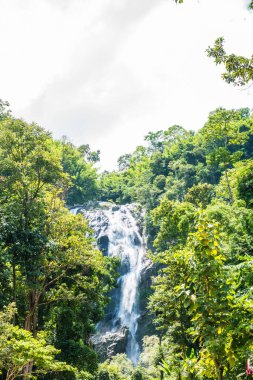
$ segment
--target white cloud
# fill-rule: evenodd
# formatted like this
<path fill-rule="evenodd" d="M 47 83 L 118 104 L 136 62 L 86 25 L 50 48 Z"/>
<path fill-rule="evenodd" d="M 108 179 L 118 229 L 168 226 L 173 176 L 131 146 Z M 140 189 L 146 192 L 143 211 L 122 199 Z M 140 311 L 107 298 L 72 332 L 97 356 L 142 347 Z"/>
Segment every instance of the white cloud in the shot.
<path fill-rule="evenodd" d="M 209 112 L 218 106 L 231 107 L 252 106 L 252 91 L 241 91 L 225 84 L 220 78 L 221 69 L 206 57 L 205 50 L 219 36 L 224 35 L 227 49 L 242 54 L 251 54 L 250 38 L 253 34 L 252 14 L 246 10 L 246 1 L 234 0 L 188 0 L 182 5 L 176 5 L 170 0 L 22 0 L 0 0 L 0 31 L 2 38 L 0 69 L 1 97 L 10 101 L 15 114 L 36 121 L 54 132 L 55 136 L 68 135 L 75 144 L 90 143 L 95 149 L 101 149 L 104 167 L 111 168 L 118 156 L 130 151 L 142 142 L 143 137 L 148 131 L 162 129 L 176 123 L 191 129 L 201 128 Z"/>

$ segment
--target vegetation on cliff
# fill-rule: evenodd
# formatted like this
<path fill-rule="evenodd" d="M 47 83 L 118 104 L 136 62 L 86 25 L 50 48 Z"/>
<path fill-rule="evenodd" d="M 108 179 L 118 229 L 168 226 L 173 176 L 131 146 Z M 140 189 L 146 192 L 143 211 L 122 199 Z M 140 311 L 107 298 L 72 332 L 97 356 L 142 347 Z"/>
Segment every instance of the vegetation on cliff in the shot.
<path fill-rule="evenodd" d="M 12 116 L 8 103 L 0 100 L 0 372 L 2 380 L 28 379 L 51 380 L 148 380 L 165 378 L 178 380 L 233 379 L 244 370 L 246 358 L 253 356 L 253 300 L 252 295 L 253 267 L 253 116 L 249 108 L 231 109 L 219 108 L 211 112 L 202 129 L 197 132 L 189 131 L 178 125 L 171 126 L 167 129 L 147 133 L 144 146 L 138 146 L 132 154 L 126 154 L 118 158 L 118 170 L 99 174 L 95 166 L 101 152 L 91 150 L 88 144 L 76 147 L 65 137 L 60 141 L 54 140 L 50 133 L 34 123 L 30 124 Z M 117 262 L 105 257 L 96 249 L 88 222 L 80 215 L 72 216 L 67 207 L 84 203 L 91 200 L 101 200 L 122 203 L 138 202 L 146 211 L 145 228 L 149 240 L 150 256 L 158 270 L 153 278 L 152 291 L 146 289 L 150 312 L 154 317 L 158 334 L 144 337 L 139 363 L 135 369 L 125 354 L 120 354 L 100 364 L 90 340 L 97 323 L 103 316 L 109 293 L 115 284 Z M 253 59 L 226 53 L 223 37 L 219 37 L 206 53 L 218 64 L 226 67 L 222 78 L 228 83 L 241 86 L 253 83 Z M 253 1 L 248 1 L 249 9 L 253 10 Z M 181 4 L 185 0 L 173 0 Z"/>
<path fill-rule="evenodd" d="M 3 378 L 14 379 L 21 375 L 28 379 L 31 375 L 43 379 L 80 379 L 97 376 L 101 379 L 149 379 L 166 377 L 173 378 L 220 379 L 234 377 L 243 370 L 245 358 L 252 355 L 252 302 L 253 188 L 253 118 L 249 109 L 228 110 L 221 108 L 211 112 L 203 128 L 196 133 L 175 125 L 164 131 L 151 132 L 145 137 L 146 145 L 137 147 L 135 151 L 119 158 L 119 171 L 98 174 L 94 166 L 99 157 L 99 152 L 92 152 L 87 145 L 77 148 L 65 139 L 56 142 L 43 128 L 14 118 L 6 108 L 7 104 L 1 101 L 0 140 L 0 251 L 0 287 L 1 291 L 0 336 L 1 343 L 0 362 Z M 102 318 L 109 291 L 115 283 L 115 264 L 94 248 L 92 232 L 82 215 L 73 216 L 64 205 L 82 203 L 95 198 L 120 203 L 139 202 L 146 210 L 146 229 L 152 249 L 150 256 L 160 270 L 153 280 L 153 291 L 148 302 L 157 326 L 157 336 L 145 337 L 139 365 L 135 370 L 123 354 L 98 366 L 97 358 L 90 341 L 96 323 Z"/>
<path fill-rule="evenodd" d="M 69 200 L 75 189 L 78 200 L 90 199 L 92 190 L 96 187 L 96 171 L 80 152 L 69 143 L 54 141 L 49 133 L 35 124 L 28 124 L 22 120 L 12 118 L 10 112 L 5 110 L 6 103 L 1 102 L 0 139 L 0 290 L 1 294 L 0 307 L 10 316 L 6 319 L 4 311 L 0 316 L 1 321 L 0 340 L 8 345 L 1 344 L 0 363 L 3 378 L 12 379 L 23 374 L 25 378 L 40 373 L 40 380 L 49 371 L 46 378 L 58 379 L 87 378 L 87 373 L 94 374 L 97 368 L 97 360 L 96 355 L 90 344 L 90 335 L 94 332 L 95 324 L 101 319 L 107 300 L 108 291 L 114 283 L 114 264 L 94 248 L 92 233 L 86 220 L 80 216 L 73 216 L 64 205 L 64 201 Z"/>
<path fill-rule="evenodd" d="M 140 202 L 146 209 L 146 226 L 153 249 L 150 257 L 161 268 L 158 274 L 153 280 L 153 293 L 150 298 L 150 311 L 156 315 L 156 322 L 161 342 L 161 356 L 157 363 L 157 377 L 161 368 L 171 378 L 222 379 L 224 375 L 228 378 L 233 378 L 244 369 L 245 358 L 252 355 L 252 294 L 253 195 L 253 120 L 251 112 L 247 109 L 227 110 L 220 108 L 210 113 L 207 121 L 201 130 L 196 133 L 187 131 L 179 126 L 173 126 L 164 131 L 150 133 L 146 136 L 147 146 L 139 146 L 133 154 L 119 158 L 119 171 L 104 174 L 101 179 L 103 199 L 112 199 L 117 202 Z M 164 343 L 169 344 L 169 350 L 163 349 Z M 149 377 L 144 370 L 143 377 Z"/>
<path fill-rule="evenodd" d="M 221 108 L 211 112 L 203 128 L 197 134 L 175 125 L 164 131 L 151 132 L 145 137 L 146 145 L 137 147 L 134 153 L 119 157 L 119 171 L 98 174 L 93 164 L 98 158 L 98 152 L 91 152 L 87 145 L 76 149 L 68 140 L 56 141 L 42 127 L 13 118 L 2 101 L 0 128 L 0 207 L 1 264 L 0 280 L 2 312 L 0 338 L 7 346 L 1 350 L 0 361 L 4 378 L 14 379 L 21 374 L 28 378 L 31 374 L 43 379 L 48 370 L 47 379 L 85 378 L 97 373 L 98 361 L 90 342 L 95 325 L 102 317 L 108 293 L 115 280 L 115 264 L 94 248 L 92 232 L 83 217 L 72 215 L 64 205 L 84 202 L 95 198 L 119 203 L 138 202 L 146 209 L 146 228 L 152 248 L 151 258 L 161 270 L 153 280 L 153 291 L 149 303 L 151 312 L 155 312 L 158 337 L 145 338 L 144 349 L 137 369 L 132 368 L 123 355 L 99 367 L 98 378 L 158 378 L 167 374 L 172 378 L 214 378 L 233 377 L 241 372 L 246 358 L 252 354 L 252 301 L 253 189 L 253 118 L 249 109 L 227 110 Z M 147 365 L 146 355 L 152 357 Z"/>

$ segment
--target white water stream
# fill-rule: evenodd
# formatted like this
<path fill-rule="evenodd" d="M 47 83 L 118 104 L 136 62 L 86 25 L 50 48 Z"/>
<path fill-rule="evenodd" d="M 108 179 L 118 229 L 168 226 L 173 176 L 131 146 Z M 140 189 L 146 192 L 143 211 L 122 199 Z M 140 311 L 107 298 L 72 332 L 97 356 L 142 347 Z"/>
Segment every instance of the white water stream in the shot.
<path fill-rule="evenodd" d="M 113 317 L 110 323 L 106 325 L 108 332 L 114 332 L 123 327 L 128 328 L 128 336 L 126 348 L 126 353 L 135 365 L 137 364 L 140 352 L 139 345 L 137 341 L 136 336 L 138 326 L 139 310 L 139 297 L 138 288 L 145 255 L 145 250 L 142 238 L 135 220 L 128 206 L 118 206 L 103 210 L 86 211 L 85 214 L 90 221 L 91 226 L 94 230 L 98 240 L 104 236 L 108 236 L 108 246 L 107 253 L 109 257 L 119 257 L 121 262 L 120 271 L 121 275 L 118 280 L 120 295 L 114 307 Z M 76 214 L 76 208 L 71 211 Z"/>

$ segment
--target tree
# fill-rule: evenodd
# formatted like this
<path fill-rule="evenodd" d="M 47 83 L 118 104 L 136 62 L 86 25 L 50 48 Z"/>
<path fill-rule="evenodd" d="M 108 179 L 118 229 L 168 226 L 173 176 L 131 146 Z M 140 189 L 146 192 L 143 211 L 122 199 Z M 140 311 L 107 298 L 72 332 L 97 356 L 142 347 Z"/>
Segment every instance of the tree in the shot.
<path fill-rule="evenodd" d="M 45 374 L 49 372 L 68 371 L 74 371 L 75 369 L 63 362 L 56 361 L 55 357 L 59 350 L 52 346 L 47 344 L 45 333 L 40 333 L 35 339 L 30 332 L 12 324 L 11 322 L 16 312 L 14 304 L 11 304 L 0 313 L 0 368 L 6 375 L 6 380 L 14 380 L 22 375 L 26 367 L 30 362 L 34 362 L 34 368 L 31 374 L 36 380 L 38 374 Z"/>
<path fill-rule="evenodd" d="M 143 341 L 143 349 L 140 355 L 139 364 L 144 374 L 145 378 L 159 378 L 159 374 L 157 370 L 157 362 L 159 361 L 160 357 L 160 346 L 159 337 L 155 335 L 151 336 L 144 336 Z"/>
<path fill-rule="evenodd" d="M 151 212 L 151 217 L 152 215 L 154 225 L 159 228 L 154 243 L 157 251 L 162 252 L 166 250 L 173 250 L 180 247 L 184 246 L 189 234 L 192 230 L 194 225 L 195 215 L 195 207 L 191 203 L 170 201 L 164 197 L 161 201 L 160 205 Z"/>
<path fill-rule="evenodd" d="M 144 138 L 146 142 L 147 140 L 149 144 L 148 149 L 148 153 L 151 154 L 155 151 L 159 151 L 162 152 L 164 148 L 163 140 L 164 138 L 164 132 L 161 130 L 160 130 L 156 132 L 149 132 Z"/>
<path fill-rule="evenodd" d="M 44 260 L 43 271 L 40 276 L 40 283 L 41 295 L 39 307 L 44 311 L 51 325 L 54 338 L 54 344 L 61 350 L 60 359 L 66 361 L 79 369 L 94 373 L 97 368 L 97 357 L 90 344 L 90 339 L 95 330 L 95 325 L 102 319 L 105 307 L 108 301 L 107 295 L 114 284 L 116 273 L 116 263 L 105 257 L 93 247 L 93 241 L 87 222 L 82 215 L 72 215 L 66 208 L 56 206 L 51 215 L 49 233 L 51 244 L 50 250 Z"/>
<path fill-rule="evenodd" d="M 65 196 L 66 203 L 70 205 L 78 204 L 82 204 L 86 202 L 95 198 L 98 194 L 98 189 L 97 174 L 96 170 L 93 166 L 93 163 L 99 161 L 99 151 L 95 152 L 91 152 L 89 145 L 82 145 L 81 147 L 77 148 L 71 143 L 65 139 L 61 142 L 62 150 L 62 164 L 64 172 L 69 175 L 72 183 L 66 191 Z"/>
<path fill-rule="evenodd" d="M 130 163 L 132 155 L 130 154 L 127 154 L 120 156 L 117 161 L 118 166 L 119 170 L 119 171 L 123 171 L 129 168 L 130 167 Z"/>
<path fill-rule="evenodd" d="M 231 171 L 230 175 L 234 178 L 236 182 L 235 185 L 235 190 L 237 195 L 239 199 L 241 199 L 245 200 L 247 206 L 252 208 L 253 206 L 253 159 L 238 163 L 235 166 L 235 170 Z"/>
<path fill-rule="evenodd" d="M 225 348 L 226 344 L 224 339 L 226 336 L 219 337 L 225 325 L 229 323 L 226 281 L 227 276 L 223 269 L 223 263 L 225 258 L 220 251 L 218 224 L 213 224 L 204 219 L 200 218 L 197 225 L 197 231 L 191 236 L 192 244 L 192 258 L 190 252 L 186 254 L 189 257 L 188 264 L 193 270 L 190 276 L 191 278 L 190 283 L 194 287 L 188 286 L 191 290 L 193 303 L 192 309 L 193 311 L 192 319 L 193 325 L 191 334 L 199 338 L 201 346 L 208 352 L 216 370 L 218 379 L 222 380 L 224 368 L 226 365 L 225 356 L 226 358 Z"/>
<path fill-rule="evenodd" d="M 181 368 L 178 379 L 185 373 L 190 373 L 194 376 L 223 379 L 224 373 L 228 376 L 234 376 L 243 364 L 244 358 L 251 353 L 252 346 L 248 344 L 248 339 L 253 333 L 251 326 L 252 317 L 250 310 L 252 304 L 250 292 L 252 277 L 251 273 L 252 261 L 251 237 L 252 225 L 252 211 L 245 209 L 236 209 L 236 206 L 218 204 L 208 206 L 205 214 L 201 213 L 194 216 L 192 230 L 179 245 L 167 244 L 167 250 L 152 255 L 153 260 L 162 266 L 157 277 L 153 281 L 154 293 L 150 298 L 150 310 L 155 311 L 158 327 L 164 330 L 166 335 L 171 341 L 171 352 L 166 354 L 162 363 L 167 373 L 174 373 L 175 367 Z M 158 226 L 161 231 L 173 230 L 179 239 L 180 235 L 177 229 L 178 221 L 170 217 L 171 213 L 165 207 Z M 156 243 L 158 248 L 166 249 L 164 242 L 165 234 L 159 231 Z"/>
<path fill-rule="evenodd" d="M 158 329 L 168 341 L 168 345 L 170 349 L 166 351 L 158 363 L 162 363 L 163 358 L 170 365 L 170 371 L 180 374 L 184 361 L 191 355 L 192 351 L 197 354 L 199 347 L 199 341 L 193 338 L 189 331 L 192 325 L 191 320 L 189 293 L 190 294 L 188 286 L 190 275 L 188 263 L 185 256 L 176 251 L 166 251 L 152 259 L 163 267 L 158 274 L 153 280 L 153 288 L 154 292 L 150 298 L 149 308 L 155 315 L 155 322 Z"/>
<path fill-rule="evenodd" d="M 100 199 L 104 201 L 111 201 L 119 203 L 123 203 L 130 202 L 131 200 L 128 189 L 128 185 L 129 177 L 128 172 L 125 178 L 126 173 L 124 171 L 120 173 L 115 171 L 109 172 L 106 171 L 101 174 L 100 179 Z"/>
<path fill-rule="evenodd" d="M 230 195 L 230 202 L 233 203 L 233 196 L 228 176 L 227 175 L 227 170 L 237 161 L 243 156 L 243 151 L 238 149 L 248 140 L 250 131 L 252 127 L 252 122 L 249 116 L 249 109 L 233 110 L 227 110 L 220 108 L 209 114 L 210 115 L 207 122 L 201 131 L 201 135 L 205 141 L 208 151 L 207 161 L 210 165 L 219 167 L 225 174 L 227 181 L 228 190 Z"/>
<path fill-rule="evenodd" d="M 60 150 L 53 141 L 49 133 L 34 124 L 29 125 L 21 120 L 5 119 L 0 124 L 0 187 L 1 191 L 0 202 L 0 217 L 1 251 L 5 256 L 5 260 L 10 262 L 12 270 L 12 299 L 17 302 L 17 271 L 21 273 L 29 288 L 34 288 L 36 283 L 35 279 L 38 275 L 37 270 L 40 265 L 43 252 L 48 240 L 45 232 L 47 223 L 46 210 L 46 194 L 48 190 L 52 191 L 53 196 L 59 192 L 62 184 L 66 181 L 66 177 L 62 171 Z"/>
<path fill-rule="evenodd" d="M 107 294 L 113 282 L 113 266 L 94 247 L 91 231 L 86 220 L 81 215 L 73 216 L 63 204 L 62 195 L 69 183 L 69 176 L 62 170 L 62 146 L 53 140 L 50 134 L 35 124 L 28 124 L 21 120 L 11 119 L 4 119 L 0 124 L 0 234 L 1 238 L 0 253 L 0 265 L 4 270 L 0 277 L 1 287 L 9 292 L 4 303 L 14 300 L 18 310 L 16 322 L 27 330 L 36 339 L 47 322 L 56 346 L 62 348 L 61 357 L 78 366 L 80 370 L 87 369 L 94 372 L 96 368 L 96 355 L 89 345 L 90 335 L 94 330 L 95 324 L 101 318 L 107 299 Z M 64 310 L 68 312 L 69 327 L 65 336 L 65 347 L 57 332 L 62 331 Z M 73 336 L 77 319 L 79 324 L 78 344 L 71 348 L 71 335 Z M 31 360 L 23 366 L 23 372 L 26 377 L 32 373 L 35 361 Z M 3 284 L 7 276 L 9 286 Z M 71 314 L 71 310 L 75 310 L 75 315 Z"/>
<path fill-rule="evenodd" d="M 196 206 L 202 208 L 206 208 L 208 204 L 210 204 L 212 199 L 215 195 L 214 186 L 210 184 L 206 183 L 195 185 L 190 188 L 184 197 L 185 201 L 192 203 Z"/>
<path fill-rule="evenodd" d="M 4 100 L 0 99 L 0 121 L 4 120 L 5 119 L 10 117 L 11 115 L 11 111 L 7 108 L 9 107 L 9 103 L 6 101 L 2 101 Z"/>
<path fill-rule="evenodd" d="M 172 145 L 173 144 L 178 143 L 181 141 L 182 141 L 191 135 L 192 133 L 188 131 L 181 126 L 177 125 L 172 125 L 174 126 L 170 126 L 164 133 L 164 137 L 165 145 L 168 146 Z"/>
<path fill-rule="evenodd" d="M 101 364 L 100 364 L 98 372 L 98 379 L 101 380 L 130 380 L 134 370 L 132 362 L 127 358 L 126 354 L 117 354 L 110 359 Z"/>
<path fill-rule="evenodd" d="M 244 86 L 247 84 L 252 82 L 253 78 L 253 55 L 250 59 L 242 56 L 238 56 L 234 54 L 226 54 L 224 47 L 224 39 L 225 38 L 221 37 L 216 39 L 213 47 L 208 46 L 207 53 L 208 57 L 214 58 L 216 65 L 224 64 L 226 72 L 222 74 L 222 78 L 229 84 L 231 83 L 237 86 Z M 251 3 L 251 10 L 252 8 L 252 1 Z"/>
<path fill-rule="evenodd" d="M 196 226 L 197 230 L 189 239 L 189 244 L 185 251 L 185 260 L 188 256 L 188 262 L 190 274 L 189 288 L 190 292 L 189 296 L 192 301 L 191 312 L 192 316 L 191 320 L 193 325 L 189 332 L 200 340 L 200 346 L 199 361 L 196 366 L 199 373 L 203 376 L 214 377 L 215 372 L 218 380 L 222 380 L 225 372 L 232 373 L 238 363 L 243 362 L 246 356 L 252 348 L 248 344 L 247 340 L 252 334 L 251 322 L 252 318 L 248 308 L 248 302 L 251 303 L 251 297 L 248 299 L 248 291 L 242 298 L 238 285 L 242 279 L 237 266 L 236 268 L 232 265 L 224 265 L 227 259 L 224 255 L 225 251 L 222 246 L 221 235 L 219 231 L 219 223 L 210 221 L 205 215 L 200 215 L 199 220 Z"/>
<path fill-rule="evenodd" d="M 86 145 L 82 145 L 77 148 L 79 152 L 83 155 L 83 158 L 89 162 L 91 162 L 95 163 L 100 161 L 100 150 L 95 151 L 91 151 L 89 144 L 84 144 Z"/>

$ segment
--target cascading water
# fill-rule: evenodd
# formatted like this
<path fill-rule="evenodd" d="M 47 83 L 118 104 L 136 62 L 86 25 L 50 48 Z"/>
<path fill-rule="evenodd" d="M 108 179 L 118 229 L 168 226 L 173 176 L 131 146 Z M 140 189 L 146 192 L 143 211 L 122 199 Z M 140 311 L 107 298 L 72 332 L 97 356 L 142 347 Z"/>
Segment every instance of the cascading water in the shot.
<path fill-rule="evenodd" d="M 109 315 L 102 321 L 98 325 L 98 334 L 110 336 L 118 331 L 125 328 L 128 332 L 125 348 L 125 352 L 135 365 L 137 364 L 140 351 L 136 336 L 138 325 L 139 311 L 139 295 L 138 288 L 145 257 L 145 247 L 136 222 L 130 210 L 130 206 L 112 206 L 106 209 L 89 211 L 81 210 L 89 220 L 92 228 L 94 229 L 96 238 L 104 253 L 110 257 L 119 257 L 121 262 L 119 270 L 120 276 L 118 279 L 118 289 L 112 294 L 113 302 Z M 77 209 L 73 209 L 73 213 L 77 213 Z"/>

